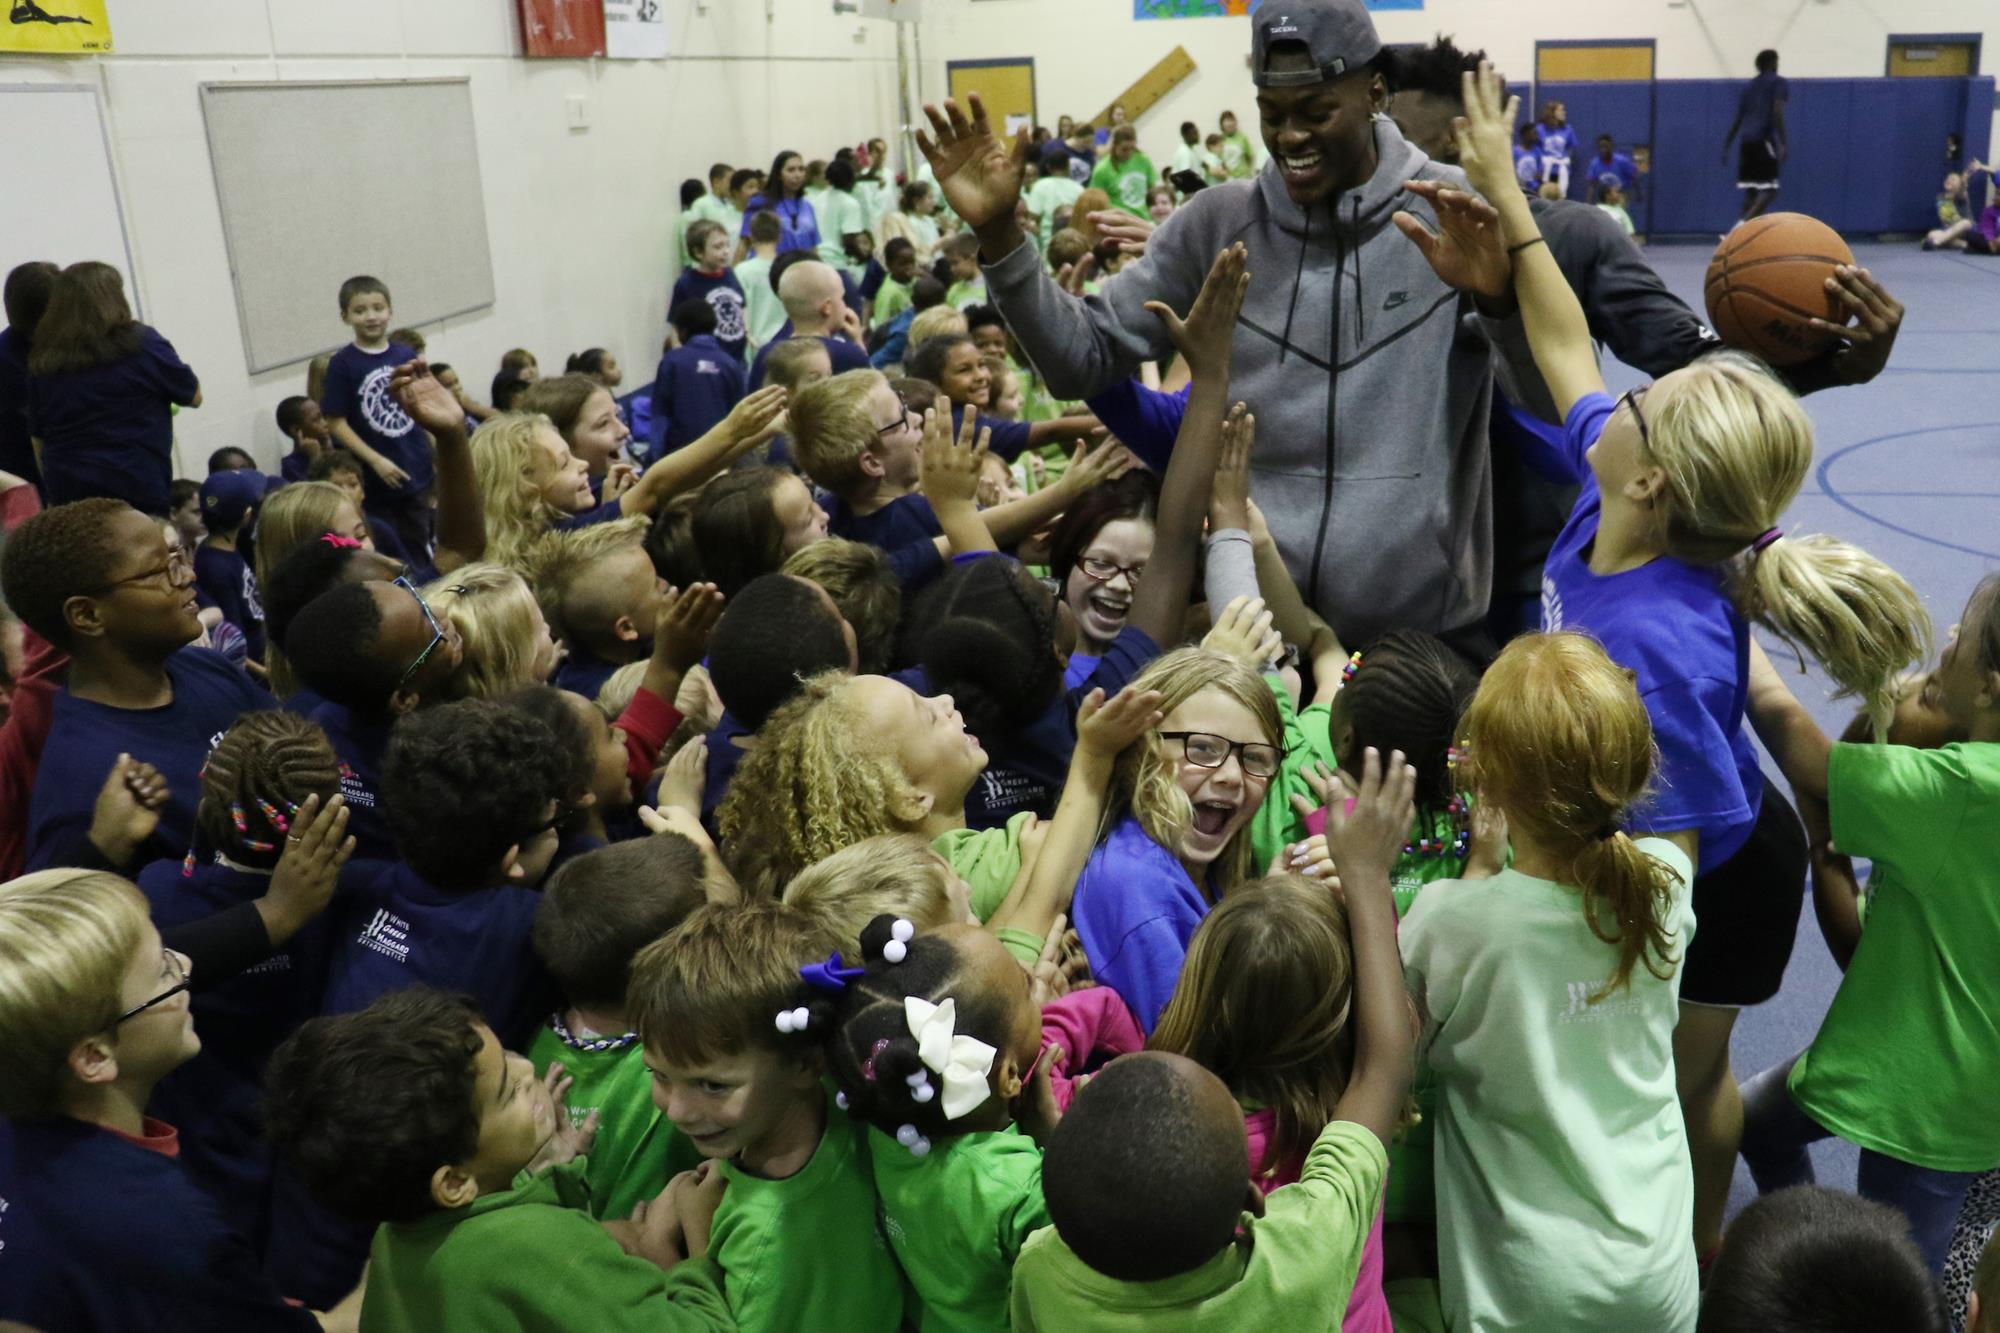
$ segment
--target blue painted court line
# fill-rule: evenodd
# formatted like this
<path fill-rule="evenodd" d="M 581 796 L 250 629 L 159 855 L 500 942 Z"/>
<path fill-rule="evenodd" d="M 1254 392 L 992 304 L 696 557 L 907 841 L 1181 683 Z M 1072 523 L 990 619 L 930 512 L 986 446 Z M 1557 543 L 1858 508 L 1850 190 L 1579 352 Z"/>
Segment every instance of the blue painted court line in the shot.
<path fill-rule="evenodd" d="M 1835 463 L 1853 452 L 1883 443 L 1941 433 L 2000 429 L 2000 422 L 1975 422 L 1924 428 L 1888 434 L 1861 441 L 1836 451 L 1823 460 L 1814 475 L 1825 497 L 1858 516 L 1899 534 L 1921 542 L 1988 560 L 2000 561 L 2000 552 L 1987 551 L 1944 540 L 1889 521 L 1851 502 L 1831 481 L 1830 472 Z"/>

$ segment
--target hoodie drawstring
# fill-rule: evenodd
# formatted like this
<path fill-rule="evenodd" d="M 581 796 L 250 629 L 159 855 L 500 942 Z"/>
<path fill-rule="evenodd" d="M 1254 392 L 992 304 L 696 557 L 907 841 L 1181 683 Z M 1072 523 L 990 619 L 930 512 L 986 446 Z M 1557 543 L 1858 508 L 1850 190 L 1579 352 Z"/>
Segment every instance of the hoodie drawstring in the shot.
<path fill-rule="evenodd" d="M 1304 211 L 1305 225 L 1291 296 L 1284 328 L 1280 341 L 1280 365 L 1284 363 L 1290 349 L 1290 337 L 1302 280 L 1303 269 L 1310 240 L 1310 228 L 1311 210 L 1309 205 Z"/>

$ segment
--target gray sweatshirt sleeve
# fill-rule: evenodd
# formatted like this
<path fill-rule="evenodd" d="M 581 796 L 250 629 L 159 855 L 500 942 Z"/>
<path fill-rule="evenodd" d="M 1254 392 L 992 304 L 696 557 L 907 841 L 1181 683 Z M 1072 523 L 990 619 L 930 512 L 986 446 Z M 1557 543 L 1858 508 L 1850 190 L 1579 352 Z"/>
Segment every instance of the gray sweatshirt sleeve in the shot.
<path fill-rule="evenodd" d="M 1204 591 L 1212 625 L 1218 621 L 1229 602 L 1239 596 L 1256 597 L 1261 595 L 1254 562 L 1254 548 L 1248 531 L 1233 528 L 1214 531 L 1208 536 L 1204 577 Z"/>
<path fill-rule="evenodd" d="M 1154 233 L 1143 257 L 1106 281 L 1099 293 L 1079 300 L 1060 290 L 1032 242 L 1026 242 L 993 264 L 983 266 L 990 295 L 1051 392 L 1060 399 L 1083 399 L 1135 374 L 1142 362 L 1164 358 L 1173 347 L 1160 320 L 1144 308 L 1148 300 L 1160 300 L 1185 316 L 1215 257 L 1204 253 L 1199 237 L 1208 230 L 1203 220 L 1208 212 L 1189 202 Z M 1202 195 L 1224 193 L 1219 187 Z"/>

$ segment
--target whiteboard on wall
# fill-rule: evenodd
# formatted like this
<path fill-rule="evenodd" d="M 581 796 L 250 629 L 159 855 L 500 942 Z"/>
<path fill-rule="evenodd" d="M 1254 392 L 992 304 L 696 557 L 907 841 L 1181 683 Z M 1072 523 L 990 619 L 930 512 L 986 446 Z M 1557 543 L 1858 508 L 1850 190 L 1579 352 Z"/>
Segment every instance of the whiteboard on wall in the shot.
<path fill-rule="evenodd" d="M 44 260 L 64 266 L 89 259 L 109 263 L 121 271 L 135 315 L 143 317 L 100 98 L 96 86 L 80 84 L 0 85 L 0 207 L 0 274 L 25 261 Z"/>
<path fill-rule="evenodd" d="M 370 274 L 388 285 L 398 326 L 429 323 L 492 305 L 494 283 L 468 79 L 350 82 L 203 83 L 200 96 L 249 371 L 256 373 L 308 359 L 349 341 L 338 312 L 337 289 L 350 276 Z"/>

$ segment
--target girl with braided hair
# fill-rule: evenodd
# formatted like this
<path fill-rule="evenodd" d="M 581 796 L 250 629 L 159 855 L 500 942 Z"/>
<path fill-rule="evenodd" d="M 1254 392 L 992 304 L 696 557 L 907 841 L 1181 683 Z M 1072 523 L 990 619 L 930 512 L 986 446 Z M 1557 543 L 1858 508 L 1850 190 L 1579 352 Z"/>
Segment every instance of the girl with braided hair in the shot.
<path fill-rule="evenodd" d="M 262 1074 L 270 1054 L 299 1024 L 317 1013 L 333 938 L 332 922 L 320 915 L 354 846 L 340 789 L 340 765 L 322 729 L 289 712 L 245 713 L 215 744 L 202 771 L 195 840 L 184 861 L 158 861 L 141 870 L 136 880 L 162 928 L 199 920 L 247 901 L 256 901 L 275 951 L 267 962 L 195 994 L 193 1009 L 204 1036 L 201 1052 L 156 1088 L 153 1112 L 180 1127 L 182 1152 L 190 1168 L 237 1228 L 260 1247 L 269 1225 L 270 1164 L 261 1132 Z"/>
<path fill-rule="evenodd" d="M 842 967 L 840 955 L 805 969 L 795 1006 L 777 1019 L 779 1029 L 823 1045 L 827 1073 L 841 1089 L 836 1103 L 867 1127 L 871 1168 L 890 1245 L 925 1309 L 925 1327 L 1004 1331 L 1012 1264 L 1030 1233 L 1051 1224 L 1041 1187 L 1042 1146 L 1061 1116 L 1051 1074 L 1067 1056 L 1062 1042 L 1045 1040 L 1043 1007 L 1032 979 L 995 937 L 973 925 L 955 923 L 919 935 L 910 920 L 882 914 L 862 930 L 862 967 Z M 1093 1012 L 1121 1021 L 1109 1049 L 1128 1052 L 1141 1045 L 1136 1028 L 1116 996 L 1095 987 Z M 1071 1040 L 1097 1042 L 1100 1034 L 1080 1031 Z"/>

